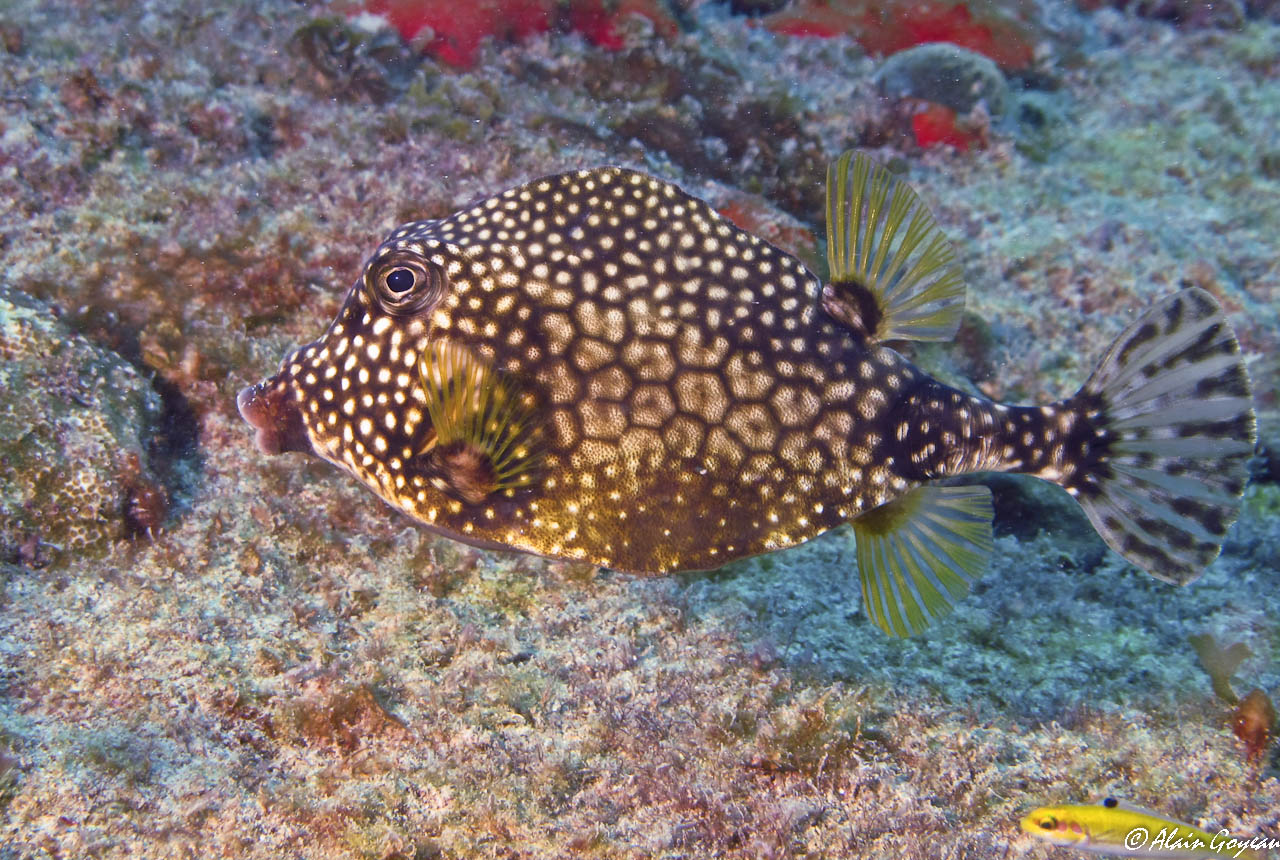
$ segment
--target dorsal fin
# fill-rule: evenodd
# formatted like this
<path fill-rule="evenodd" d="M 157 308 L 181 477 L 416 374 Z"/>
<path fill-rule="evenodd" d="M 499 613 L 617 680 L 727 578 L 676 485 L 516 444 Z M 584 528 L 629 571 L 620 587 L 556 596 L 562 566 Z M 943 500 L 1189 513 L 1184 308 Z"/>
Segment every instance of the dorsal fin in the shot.
<path fill-rule="evenodd" d="M 873 342 L 894 339 L 949 341 L 956 333 L 964 306 L 965 288 L 952 246 L 913 189 L 864 154 L 847 151 L 829 166 L 827 184 L 827 246 L 830 280 L 823 293 L 824 309 L 859 335 Z"/>
<path fill-rule="evenodd" d="M 1135 804 L 1123 799 L 1109 796 L 1098 801 L 1098 805 L 1108 809 L 1120 809 L 1169 821 L 1174 821 L 1167 814 Z"/>

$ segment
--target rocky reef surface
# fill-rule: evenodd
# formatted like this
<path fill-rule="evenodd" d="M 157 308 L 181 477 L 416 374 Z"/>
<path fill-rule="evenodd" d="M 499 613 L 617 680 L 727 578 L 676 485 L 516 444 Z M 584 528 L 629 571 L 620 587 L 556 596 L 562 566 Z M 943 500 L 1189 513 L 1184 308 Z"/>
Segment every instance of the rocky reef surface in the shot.
<path fill-rule="evenodd" d="M 1205 633 L 1249 648 L 1233 683 L 1280 698 L 1280 419 L 1280 147 L 1280 15 L 1271 3 L 893 2 L 870 24 L 862 2 L 477 2 L 488 17 L 440 20 L 432 3 L 57 3 L 11 0 L 0 5 L 0 556 L 0 858 L 1051 857 L 1015 825 L 1030 806 L 1116 795 L 1237 834 L 1280 836 L 1280 761 L 1275 745 L 1250 760 L 1187 637 Z M 847 147 L 863 147 L 914 183 L 958 246 L 971 294 L 957 342 L 913 349 L 912 358 L 953 383 L 1011 401 L 1043 402 L 1073 391 L 1127 320 L 1159 295 L 1195 283 L 1222 301 L 1249 356 L 1264 448 L 1241 516 L 1220 559 L 1194 585 L 1178 590 L 1145 577 L 1108 552 L 1067 496 L 1030 480 L 995 478 L 997 553 L 991 571 L 947 620 L 914 640 L 885 639 L 863 617 L 847 533 L 712 572 L 649 580 L 458 545 L 422 531 L 328 466 L 300 455 L 263 458 L 235 411 L 234 395 L 327 325 L 366 254 L 398 222 L 440 215 L 536 175 L 605 162 L 639 168 L 678 183 L 748 228 L 820 266 L 825 162 Z"/>

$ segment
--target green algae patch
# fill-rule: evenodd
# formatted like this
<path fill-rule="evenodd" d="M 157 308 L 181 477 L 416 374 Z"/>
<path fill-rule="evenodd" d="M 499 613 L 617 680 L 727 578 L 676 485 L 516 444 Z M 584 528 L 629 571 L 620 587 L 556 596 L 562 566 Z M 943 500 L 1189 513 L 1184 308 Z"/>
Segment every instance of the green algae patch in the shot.
<path fill-rule="evenodd" d="M 152 773 L 152 759 L 153 751 L 147 741 L 128 728 L 122 727 L 109 727 L 101 730 L 86 732 L 72 742 L 71 757 L 110 778 L 121 780 L 129 786 L 146 783 L 150 780 Z"/>
<path fill-rule="evenodd" d="M 1280 484 L 1272 483 L 1257 483 L 1251 485 L 1246 491 L 1244 498 L 1244 512 L 1248 515 L 1263 521 L 1280 518 Z"/>

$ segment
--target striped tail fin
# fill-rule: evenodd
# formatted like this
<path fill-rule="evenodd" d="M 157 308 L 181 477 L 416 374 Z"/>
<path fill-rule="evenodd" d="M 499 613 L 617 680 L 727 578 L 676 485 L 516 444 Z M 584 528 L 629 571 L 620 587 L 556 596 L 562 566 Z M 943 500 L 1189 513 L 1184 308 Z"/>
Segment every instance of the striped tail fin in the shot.
<path fill-rule="evenodd" d="M 1218 555 L 1228 528 L 1238 515 L 1255 439 L 1255 421 L 1249 384 L 1236 338 L 1215 299 L 1201 288 L 1189 288 L 1160 300 L 1122 333 L 1079 393 L 1067 403 L 1095 429 L 1080 469 L 1060 481 L 1080 503 L 1100 535 L 1117 553 L 1158 579 L 1180 585 L 1195 580 Z"/>

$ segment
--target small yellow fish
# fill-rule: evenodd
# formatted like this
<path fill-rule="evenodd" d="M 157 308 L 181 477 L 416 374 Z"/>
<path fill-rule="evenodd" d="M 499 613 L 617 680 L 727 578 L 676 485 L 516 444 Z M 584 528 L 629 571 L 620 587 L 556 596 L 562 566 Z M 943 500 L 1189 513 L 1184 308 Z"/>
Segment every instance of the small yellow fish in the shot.
<path fill-rule="evenodd" d="M 1056 845 L 1071 847 L 1091 853 L 1136 858 L 1184 858 L 1190 860 L 1205 858 L 1242 858 L 1246 860 L 1264 860 L 1263 849 L 1280 847 L 1280 840 L 1257 837 L 1249 839 L 1232 837 L 1225 829 L 1210 833 L 1151 811 L 1109 797 L 1097 804 L 1049 806 L 1036 809 L 1021 820 L 1021 829 Z"/>
<path fill-rule="evenodd" d="M 405 223 L 372 254 L 325 334 L 287 354 L 277 374 L 241 391 L 237 404 L 263 453 L 306 452 L 344 469 L 393 506 L 430 528 L 461 541 L 650 574 L 714 568 L 736 559 L 796 545 L 846 522 L 853 526 L 866 613 L 879 628 L 900 637 L 920 631 L 966 593 L 992 553 L 992 503 L 986 486 L 939 484 L 938 480 L 985 471 L 1019 472 L 1056 483 L 1078 500 L 1105 541 L 1125 558 L 1161 580 L 1184 585 L 1215 558 L 1240 507 L 1255 431 L 1249 383 L 1233 332 L 1213 296 L 1195 287 L 1165 297 L 1131 323 L 1075 396 L 1044 406 L 1004 405 L 935 380 L 887 345 L 900 340 L 946 340 L 957 332 L 966 299 L 962 273 L 949 241 L 913 190 L 862 154 L 846 153 L 828 171 L 828 282 L 796 258 L 729 223 L 704 202 L 657 178 L 612 166 L 574 171 L 515 187 L 445 218 Z"/>

